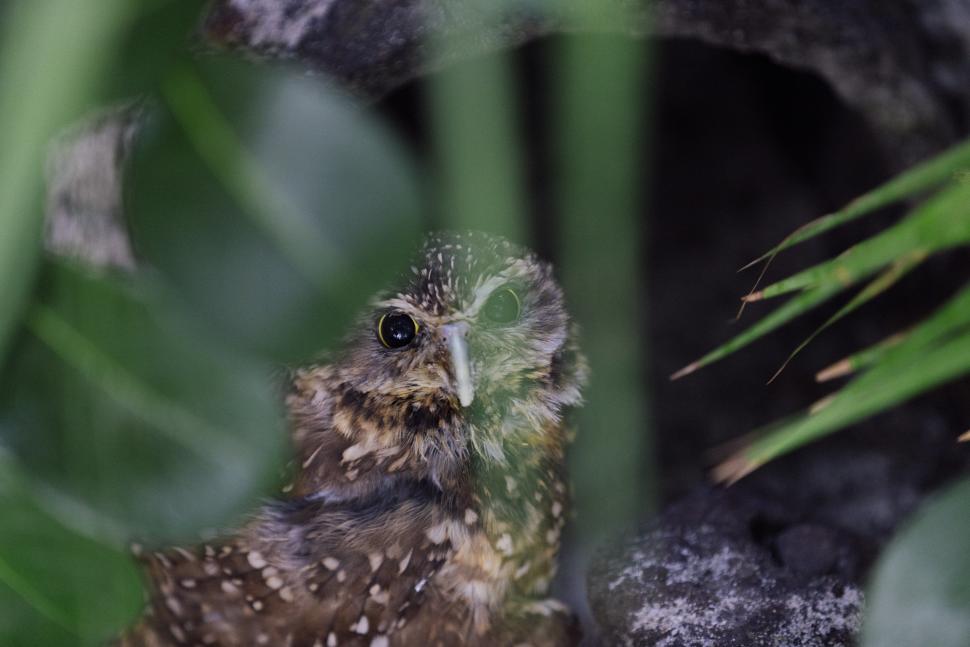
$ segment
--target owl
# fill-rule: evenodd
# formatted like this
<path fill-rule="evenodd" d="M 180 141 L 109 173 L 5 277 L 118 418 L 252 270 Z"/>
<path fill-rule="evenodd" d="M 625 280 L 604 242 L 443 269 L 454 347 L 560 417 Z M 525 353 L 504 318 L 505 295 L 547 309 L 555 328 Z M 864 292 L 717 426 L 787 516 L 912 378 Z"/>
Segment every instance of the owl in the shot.
<path fill-rule="evenodd" d="M 580 402 L 586 367 L 552 267 L 521 247 L 489 235 L 444 233 L 430 236 L 400 286 L 374 299 L 330 362 L 294 369 L 286 400 L 295 455 L 293 481 L 280 498 L 264 505 L 238 530 L 206 545 L 139 554 L 150 581 L 149 607 L 141 621 L 119 641 L 126 646 L 197 645 L 362 646 L 570 645 L 578 639 L 570 610 L 547 595 L 569 506 L 564 456 L 571 436 L 565 416 Z"/>

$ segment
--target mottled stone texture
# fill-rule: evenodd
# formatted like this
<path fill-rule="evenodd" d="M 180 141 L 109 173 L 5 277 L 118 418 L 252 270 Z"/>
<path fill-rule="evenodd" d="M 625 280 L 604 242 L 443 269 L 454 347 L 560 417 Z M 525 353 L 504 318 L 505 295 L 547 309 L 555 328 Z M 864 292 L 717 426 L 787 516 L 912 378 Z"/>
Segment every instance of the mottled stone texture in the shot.
<path fill-rule="evenodd" d="M 653 647 L 850 647 L 855 644 L 864 608 L 863 585 L 874 561 L 899 524 L 910 516 L 926 495 L 948 479 L 970 468 L 970 454 L 953 450 L 952 433 L 926 412 L 908 406 L 895 413 L 910 434 L 895 434 L 872 423 L 808 447 L 771 464 L 727 490 L 703 485 L 664 510 L 655 521 L 602 550 L 587 575 L 590 605 L 602 631 L 602 644 Z"/>
<path fill-rule="evenodd" d="M 693 38 L 733 50 L 762 53 L 781 64 L 811 71 L 823 77 L 848 104 L 864 114 L 900 167 L 926 156 L 966 130 L 970 113 L 970 0 L 837 1 L 833 0 L 641 0 L 634 3 L 635 18 L 624 23 L 629 34 Z M 514 46 L 563 28 L 562 21 L 520 8 L 541 3 L 508 3 L 519 8 L 495 22 L 480 10 L 490 4 L 463 0 L 216 0 L 206 21 L 205 31 L 212 42 L 264 56 L 295 60 L 308 67 L 326 72 L 360 93 L 377 96 L 441 63 L 429 54 L 431 39 L 460 45 L 461 51 L 447 47 L 447 58 Z M 627 0 L 610 0 L 617 4 L 632 4 Z"/>
<path fill-rule="evenodd" d="M 134 268 L 135 260 L 122 210 L 122 169 L 138 126 L 139 109 L 130 105 L 104 111 L 88 119 L 60 136 L 52 147 L 47 166 L 45 247 L 50 251 L 62 256 L 82 261 L 93 267 Z"/>
<path fill-rule="evenodd" d="M 832 528 L 807 524 L 792 526 L 779 536 L 771 536 L 770 530 L 760 528 L 760 510 L 752 501 L 729 492 L 701 492 L 666 510 L 655 525 L 604 552 L 591 566 L 590 601 L 604 631 L 603 644 L 641 645 L 655 647 L 839 647 L 850 644 L 861 620 L 863 597 L 859 587 L 852 583 L 845 570 L 854 568 L 854 557 Z"/>

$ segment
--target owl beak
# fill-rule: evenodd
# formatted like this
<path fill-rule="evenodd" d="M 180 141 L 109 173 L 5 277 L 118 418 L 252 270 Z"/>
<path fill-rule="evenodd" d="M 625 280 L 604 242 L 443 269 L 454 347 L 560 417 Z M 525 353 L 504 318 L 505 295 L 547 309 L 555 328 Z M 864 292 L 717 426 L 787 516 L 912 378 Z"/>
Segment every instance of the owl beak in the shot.
<path fill-rule="evenodd" d="M 441 327 L 441 332 L 449 350 L 459 401 L 463 407 L 467 407 L 474 401 L 474 388 L 471 376 L 468 353 L 467 336 L 469 325 L 465 322 L 455 322 Z"/>

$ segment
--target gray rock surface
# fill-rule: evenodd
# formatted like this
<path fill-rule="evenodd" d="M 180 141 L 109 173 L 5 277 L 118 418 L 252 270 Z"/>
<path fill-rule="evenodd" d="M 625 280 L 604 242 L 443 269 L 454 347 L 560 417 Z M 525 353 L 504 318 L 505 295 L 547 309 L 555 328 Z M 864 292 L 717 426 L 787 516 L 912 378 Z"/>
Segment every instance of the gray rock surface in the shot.
<path fill-rule="evenodd" d="M 854 646 L 864 607 L 863 587 L 870 567 L 899 524 L 908 518 L 928 494 L 970 468 L 970 453 L 954 447 L 952 431 L 941 425 L 929 405 L 907 405 L 893 415 L 909 425 L 907 434 L 890 434 L 884 425 L 870 423 L 807 447 L 766 466 L 728 489 L 703 485 L 664 510 L 655 521 L 600 551 L 587 574 L 589 602 L 602 633 L 602 643 L 659 647 L 847 647 Z"/>
<path fill-rule="evenodd" d="M 45 248 L 61 256 L 81 261 L 93 267 L 131 269 L 136 265 L 122 209 L 123 166 L 138 126 L 139 111 L 137 107 L 125 106 L 106 110 L 87 119 L 61 135 L 53 145 L 48 159 L 45 224 Z"/>
<path fill-rule="evenodd" d="M 863 592 L 852 580 L 857 559 L 840 531 L 823 525 L 795 523 L 775 536 L 764 527 L 759 504 L 732 491 L 703 490 L 666 510 L 654 525 L 603 552 L 590 569 L 589 590 L 592 607 L 604 633 L 603 643 L 663 647 L 841 647 L 850 644 L 861 623 Z"/>
<path fill-rule="evenodd" d="M 764 54 L 781 64 L 814 72 L 826 80 L 848 104 L 863 113 L 902 167 L 949 143 L 970 122 L 970 0 L 909 0 L 891 3 L 869 0 L 847 3 L 834 0 L 611 0 L 611 5 L 631 9 L 634 16 L 619 28 L 633 35 L 694 38 L 719 47 Z M 510 9 L 495 19 L 481 8 L 500 4 L 459 0 L 215 0 L 204 29 L 211 42 L 266 57 L 288 59 L 329 74 L 358 92 L 376 97 L 452 58 L 516 46 L 534 38 L 563 30 L 568 25 L 561 18 L 537 12 L 538 2 L 508 2 Z M 555 3 L 560 8 L 575 4 L 577 0 Z M 452 46 L 438 47 L 434 43 L 460 44 L 460 51 Z"/>

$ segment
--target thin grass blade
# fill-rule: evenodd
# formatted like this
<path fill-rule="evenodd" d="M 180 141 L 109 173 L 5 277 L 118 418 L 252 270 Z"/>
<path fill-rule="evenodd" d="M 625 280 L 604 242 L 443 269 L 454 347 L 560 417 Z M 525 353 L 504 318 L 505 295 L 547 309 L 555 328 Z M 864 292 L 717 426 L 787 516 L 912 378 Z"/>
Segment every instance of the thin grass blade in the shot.
<path fill-rule="evenodd" d="M 816 375 L 816 382 L 825 382 L 852 374 L 862 369 L 872 366 L 884 356 L 886 350 L 906 339 L 908 333 L 903 332 L 895 334 L 861 351 L 842 359 L 819 371 Z"/>
<path fill-rule="evenodd" d="M 899 223 L 860 243 L 838 257 L 814 266 L 775 283 L 746 298 L 750 301 L 765 299 L 828 282 L 852 283 L 894 260 L 910 253 L 928 253 L 970 241 L 970 185 L 953 185 L 926 201 Z"/>
<path fill-rule="evenodd" d="M 745 331 L 728 342 L 688 365 L 673 374 L 670 379 L 676 380 L 692 373 L 733 353 L 778 328 L 796 317 L 828 299 L 843 289 L 842 285 L 827 285 L 807 290 L 791 299 Z"/>
<path fill-rule="evenodd" d="M 725 461 L 714 470 L 713 474 L 718 480 L 732 482 L 771 460 L 816 439 L 902 402 L 937 385 L 970 372 L 970 336 L 964 327 L 970 317 L 970 310 L 955 308 L 955 304 L 966 303 L 970 296 L 969 288 L 930 318 L 925 329 L 922 325 L 905 341 L 886 351 L 883 361 L 842 389 L 824 406 L 791 422 L 770 428 L 749 446 Z M 929 335 L 942 341 L 927 348 L 926 342 Z M 960 329 L 964 334 L 951 335 L 939 334 L 945 327 L 950 333 Z"/>
<path fill-rule="evenodd" d="M 841 308 L 818 328 L 793 351 L 769 380 L 769 384 L 778 377 L 792 360 L 820 334 L 835 323 L 896 284 L 900 279 L 926 259 L 926 254 L 918 250 L 894 262 L 891 267 L 861 290 L 852 300 Z"/>
<path fill-rule="evenodd" d="M 913 197 L 944 183 L 958 173 L 970 167 L 970 141 L 967 141 L 899 175 L 873 190 L 853 200 L 840 210 L 822 217 L 802 226 L 769 251 L 743 268 L 745 269 L 765 260 L 769 260 L 784 250 L 865 215 L 906 198 Z"/>

